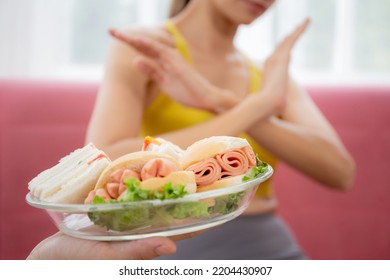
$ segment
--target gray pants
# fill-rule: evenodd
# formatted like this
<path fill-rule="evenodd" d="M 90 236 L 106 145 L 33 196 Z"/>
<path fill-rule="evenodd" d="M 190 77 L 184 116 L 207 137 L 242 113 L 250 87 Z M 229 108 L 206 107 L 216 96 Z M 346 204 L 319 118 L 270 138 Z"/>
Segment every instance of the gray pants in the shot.
<path fill-rule="evenodd" d="M 160 257 L 159 259 L 208 260 L 229 260 L 238 260 L 242 259 L 246 260 L 253 259 L 257 260 L 262 259 L 274 260 L 287 259 L 307 259 L 297 244 L 292 234 L 285 223 L 278 217 L 273 214 L 263 214 L 265 215 L 247 216 L 241 216 L 233 220 L 192 238 L 177 242 L 177 253 L 172 255 Z"/>

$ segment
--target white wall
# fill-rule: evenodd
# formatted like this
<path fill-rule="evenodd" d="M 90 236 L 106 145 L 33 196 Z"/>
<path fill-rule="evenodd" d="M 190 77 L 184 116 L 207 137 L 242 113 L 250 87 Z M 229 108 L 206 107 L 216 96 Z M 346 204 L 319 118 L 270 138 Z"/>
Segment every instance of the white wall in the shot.
<path fill-rule="evenodd" d="M 238 47 L 255 60 L 264 60 L 272 51 L 276 44 L 302 20 L 308 16 L 312 17 L 312 24 L 294 49 L 291 69 L 293 73 L 302 83 L 359 83 L 390 84 L 390 49 L 388 56 L 384 46 L 390 45 L 389 27 L 390 18 L 386 16 L 386 11 L 390 12 L 389 0 L 373 0 L 369 1 L 357 0 L 278 0 L 277 5 L 252 25 L 241 27 L 236 42 Z M 99 79 L 102 74 L 102 64 L 104 60 L 101 48 L 92 64 L 75 60 L 75 45 L 81 45 L 92 50 L 107 46 L 110 38 L 105 36 L 107 24 L 117 25 L 140 24 L 154 24 L 163 20 L 170 0 L 0 0 L 0 78 L 65 79 Z M 368 39 L 375 28 L 376 35 L 368 45 L 367 60 L 371 59 L 370 54 L 381 53 L 383 60 L 378 63 L 378 70 L 373 63 L 370 69 L 357 68 L 355 49 L 362 41 L 355 40 L 356 35 L 366 34 Z M 76 26 L 81 22 L 75 20 L 75 11 L 95 23 L 90 26 Z M 363 16 L 355 11 L 356 6 L 367 10 L 367 18 L 364 10 Z M 81 30 L 85 36 L 74 36 L 74 30 Z M 73 44 L 76 37 L 80 44 Z M 107 7 L 113 7 L 108 15 Z M 99 18 L 105 20 L 103 26 Z M 357 25 L 363 30 L 355 30 Z M 83 3 L 83 9 L 79 8 Z"/>

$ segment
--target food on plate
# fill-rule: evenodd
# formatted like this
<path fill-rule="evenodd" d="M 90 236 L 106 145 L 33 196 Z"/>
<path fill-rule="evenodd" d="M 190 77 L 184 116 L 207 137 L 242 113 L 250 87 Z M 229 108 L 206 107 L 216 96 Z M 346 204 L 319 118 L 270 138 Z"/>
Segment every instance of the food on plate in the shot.
<path fill-rule="evenodd" d="M 144 151 L 151 151 L 159 153 L 167 154 L 173 157 L 177 160 L 180 161 L 183 156 L 185 152 L 185 151 L 178 146 L 174 144 L 171 142 L 159 137 L 158 138 L 154 138 L 150 136 L 144 137 L 144 141 L 142 149 Z"/>
<path fill-rule="evenodd" d="M 137 188 L 147 191 L 151 194 L 154 193 L 164 193 L 164 188 L 168 185 L 177 191 L 182 189 L 182 193 L 196 193 L 196 186 L 195 177 L 193 172 L 181 170 L 179 162 L 169 155 L 146 151 L 131 153 L 123 156 L 112 162 L 101 174 L 94 189 L 89 194 L 84 203 L 89 203 L 93 202 L 94 198 L 98 196 L 106 201 L 115 200 L 125 202 L 129 199 L 129 189 L 127 181 L 135 182 Z"/>
<path fill-rule="evenodd" d="M 132 205 L 131 202 L 136 202 L 156 200 L 175 200 L 196 192 L 196 187 L 195 176 L 193 172 L 181 170 L 179 162 L 174 158 L 166 154 L 158 153 L 147 151 L 140 151 L 123 156 L 112 162 L 102 173 L 93 191 L 91 191 L 85 201 L 85 203 L 99 205 L 103 204 L 122 203 L 127 206 L 123 209 L 112 211 L 98 211 L 89 213 L 90 219 L 97 225 L 105 227 L 108 229 L 120 231 L 129 230 L 141 226 L 170 224 L 174 218 L 180 217 L 197 216 L 207 214 L 207 206 L 199 202 L 191 203 L 182 203 L 178 208 L 175 203 L 169 207 L 160 208 L 146 203 L 141 205 L 136 203 Z"/>
<path fill-rule="evenodd" d="M 68 203 L 73 204 L 82 203 L 89 192 L 94 189 L 96 183 L 101 173 L 109 164 L 110 160 L 104 152 L 98 149 L 91 143 L 74 151 L 64 157 L 54 166 L 42 172 L 29 182 L 28 187 L 32 195 L 42 201 L 53 203 Z"/>
<path fill-rule="evenodd" d="M 247 140 L 243 138 L 227 136 L 216 136 L 205 138 L 194 143 L 185 150 L 170 142 L 161 138 L 153 138 L 149 136 L 144 139 L 143 150 L 153 151 L 159 153 L 171 155 L 180 161 L 181 169 L 194 172 L 196 178 L 197 188 L 197 192 L 200 192 L 235 185 L 255 177 L 267 168 L 267 164 L 261 161 L 255 154 L 252 148 Z"/>
<path fill-rule="evenodd" d="M 215 137 L 206 138 L 196 142 L 187 148 L 181 160 L 182 169 L 189 171 L 194 171 L 198 188 L 197 191 L 201 192 L 239 184 L 248 179 L 264 172 L 268 165 L 260 161 L 256 156 L 252 148 L 246 139 L 236 137 L 224 136 L 213 136 Z"/>
<path fill-rule="evenodd" d="M 57 165 L 41 173 L 29 183 L 30 194 L 40 201 L 63 204 L 77 204 L 77 210 L 82 203 L 86 207 L 83 213 L 64 214 L 63 226 L 79 228 L 93 226 L 88 230 L 100 232 L 105 229 L 106 232 L 146 233 L 163 231 L 169 228 L 203 225 L 209 221 L 217 222 L 234 218 L 242 212 L 249 203 L 258 183 L 242 184 L 246 181 L 257 178 L 261 174 L 270 171 L 267 164 L 259 160 L 246 140 L 238 137 L 218 136 L 203 139 L 192 144 L 185 150 L 167 140 L 147 136 L 141 151 L 127 154 L 113 161 L 109 159 L 105 153 L 99 150 L 91 143 L 61 159 Z M 71 205 L 66 205 L 66 209 L 71 209 Z M 214 190 L 208 194 L 204 193 Z"/>

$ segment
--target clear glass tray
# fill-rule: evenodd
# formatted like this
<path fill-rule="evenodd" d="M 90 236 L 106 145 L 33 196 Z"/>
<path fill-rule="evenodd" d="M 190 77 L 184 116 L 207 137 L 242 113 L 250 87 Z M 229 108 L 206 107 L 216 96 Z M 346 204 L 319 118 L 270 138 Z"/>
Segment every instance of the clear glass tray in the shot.
<path fill-rule="evenodd" d="M 59 204 L 43 202 L 34 197 L 31 193 L 27 193 L 26 200 L 32 206 L 46 210 L 60 231 L 74 237 L 93 240 L 115 241 L 139 239 L 154 236 L 171 236 L 194 232 L 222 224 L 239 216 L 248 206 L 259 185 L 271 177 L 273 170 L 269 165 L 267 170 L 256 178 L 236 185 L 214 190 L 187 195 L 180 199 L 162 200 L 152 200 L 135 202 L 93 205 L 87 204 Z"/>

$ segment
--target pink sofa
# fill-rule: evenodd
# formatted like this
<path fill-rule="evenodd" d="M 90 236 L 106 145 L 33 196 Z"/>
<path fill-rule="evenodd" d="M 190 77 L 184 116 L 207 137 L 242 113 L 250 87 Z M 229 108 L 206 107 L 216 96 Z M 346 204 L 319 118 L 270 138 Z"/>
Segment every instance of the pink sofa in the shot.
<path fill-rule="evenodd" d="M 275 176 L 277 184 L 276 192 L 280 202 L 279 214 L 287 221 L 295 233 L 298 240 L 311 259 L 390 259 L 390 174 L 389 170 L 390 146 L 390 88 L 369 87 L 365 88 L 329 88 L 309 88 L 309 92 L 339 133 L 357 163 L 357 177 L 353 188 L 347 192 L 339 192 L 331 191 L 304 177 L 282 164 Z M 0 259 L 24 259 L 32 248 L 41 240 L 56 231 L 48 215 L 43 211 L 29 206 L 25 201 L 28 181 L 41 171 L 55 164 L 60 157 L 83 145 L 85 131 L 92 109 L 98 87 L 96 83 L 40 82 L 2 80 L 0 84 Z"/>

